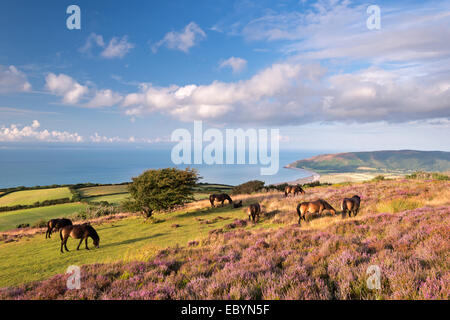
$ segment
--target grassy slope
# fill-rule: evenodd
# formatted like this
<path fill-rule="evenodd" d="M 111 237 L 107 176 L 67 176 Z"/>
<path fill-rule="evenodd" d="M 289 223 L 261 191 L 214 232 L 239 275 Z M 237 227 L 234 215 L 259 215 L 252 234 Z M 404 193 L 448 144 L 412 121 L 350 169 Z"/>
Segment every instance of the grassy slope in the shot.
<path fill-rule="evenodd" d="M 354 172 L 360 170 L 357 168 L 366 167 L 366 171 L 375 169 L 377 171 L 390 171 L 399 172 L 423 170 L 426 171 L 445 171 L 450 169 L 450 152 L 430 151 L 420 151 L 403 150 L 399 151 L 356 152 L 322 155 L 303 160 L 299 160 L 290 165 L 294 167 L 313 170 L 319 173 L 331 173 Z"/>
<path fill-rule="evenodd" d="M 56 273 L 64 273 L 66 268 L 72 264 L 84 264 L 98 262 L 110 262 L 127 258 L 147 256 L 165 247 L 178 244 L 182 246 L 186 245 L 188 241 L 206 236 L 210 230 L 221 227 L 232 222 L 232 219 L 220 220 L 211 224 L 202 224 L 195 218 L 203 218 L 207 219 L 218 214 L 225 218 L 242 217 L 242 209 L 233 209 L 225 207 L 212 210 L 204 209 L 194 212 L 188 212 L 182 211 L 171 214 L 157 215 L 155 217 L 166 220 L 164 222 L 152 224 L 143 222 L 142 218 L 132 217 L 117 221 L 111 224 L 99 225 L 96 229 L 101 237 L 100 250 L 88 250 L 75 251 L 65 254 L 59 252 L 59 235 L 55 234 L 51 240 L 46 240 L 42 234 L 28 240 L 23 240 L 13 243 L 0 243 L 0 250 L 3 257 L 0 261 L 0 287 L 7 285 L 16 285 L 23 282 L 46 278 Z M 76 250 L 77 240 L 69 239 L 68 244 L 69 250 Z M 179 228 L 171 227 L 175 224 L 180 224 Z"/>
<path fill-rule="evenodd" d="M 2 255 L 0 262 L 0 286 L 11 285 L 47 278 L 56 273 L 63 273 L 70 264 L 85 264 L 126 260 L 145 260 L 160 249 L 177 244 L 183 246 L 190 240 L 200 240 L 207 236 L 210 230 L 220 228 L 229 223 L 235 218 L 246 218 L 241 209 L 233 209 L 229 207 L 208 209 L 208 201 L 201 201 L 189 205 L 188 209 L 155 217 L 166 221 L 155 224 L 143 224 L 141 218 L 132 217 L 114 222 L 96 226 L 101 238 L 101 246 L 99 250 L 72 252 L 63 255 L 59 253 L 59 240 L 57 236 L 46 241 L 43 234 L 11 243 L 0 243 L 0 251 Z M 320 187 L 307 189 L 307 194 L 301 197 L 301 201 L 319 198 L 327 199 L 337 210 L 342 197 L 358 194 L 362 197 L 362 210 L 356 219 L 381 212 L 397 212 L 427 206 L 450 206 L 450 189 L 450 183 L 438 181 L 433 182 L 398 180 L 340 186 Z M 257 226 L 249 225 L 246 229 L 264 229 L 271 230 L 284 227 L 297 222 L 295 208 L 300 198 L 283 198 L 280 193 L 264 193 L 255 195 L 236 197 L 238 201 L 241 197 L 245 203 L 260 201 L 267 215 Z M 302 225 L 301 230 L 308 231 L 323 230 L 340 221 L 340 217 L 323 217 Z M 68 246 L 72 251 L 78 243 L 70 238 Z M 233 219 L 225 220 L 213 220 L 219 216 Z M 197 219 L 211 220 L 211 224 L 203 223 Z M 172 226 L 178 224 L 178 229 Z"/>
<path fill-rule="evenodd" d="M 17 227 L 17 225 L 25 223 L 32 225 L 42 219 L 47 220 L 54 218 L 63 217 L 67 217 L 77 211 L 81 209 L 86 206 L 84 204 L 76 203 L 66 203 L 68 204 L 55 205 L 51 206 L 34 208 L 30 209 L 19 210 L 7 212 L 0 212 L 0 231 L 3 231 L 13 229 Z"/>
<path fill-rule="evenodd" d="M 106 195 L 125 193 L 127 193 L 128 192 L 127 185 L 113 185 L 109 186 L 102 186 L 88 187 L 79 189 L 80 193 L 82 197 L 88 197 Z"/>
<path fill-rule="evenodd" d="M 106 201 L 110 203 L 111 204 L 118 205 L 122 201 L 129 197 L 129 193 L 123 193 L 119 194 L 105 195 L 99 196 L 95 196 L 84 199 L 87 200 L 89 202 L 95 202 Z"/>
<path fill-rule="evenodd" d="M 26 205 L 31 205 L 38 201 L 41 202 L 45 200 L 52 200 L 73 197 L 68 187 L 63 187 L 61 188 L 55 188 L 45 189 L 31 190 L 19 191 L 8 194 L 0 198 L 0 207 L 3 206 Z"/>

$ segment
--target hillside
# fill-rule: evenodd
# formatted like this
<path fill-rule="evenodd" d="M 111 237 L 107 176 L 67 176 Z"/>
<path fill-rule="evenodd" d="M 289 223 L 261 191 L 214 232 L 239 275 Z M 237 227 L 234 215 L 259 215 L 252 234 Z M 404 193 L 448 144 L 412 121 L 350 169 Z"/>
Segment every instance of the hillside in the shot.
<path fill-rule="evenodd" d="M 399 151 L 353 152 L 321 155 L 307 159 L 295 161 L 287 167 L 299 168 L 313 171 L 324 174 L 331 173 L 359 172 L 393 172 L 404 173 L 416 171 L 437 171 L 441 172 L 450 170 L 450 152 L 434 151 L 397 150 Z"/>
<path fill-rule="evenodd" d="M 155 215 L 158 223 L 144 223 L 138 215 L 126 215 L 119 220 L 113 217 L 109 220 L 91 221 L 101 237 L 100 249 L 75 251 L 76 240 L 69 240 L 68 246 L 71 252 L 60 254 L 58 235 L 47 241 L 42 233 L 14 238 L 5 233 L 0 248 L 4 257 L 0 263 L 0 287 L 11 286 L 0 290 L 0 299 L 448 299 L 450 291 L 448 261 L 450 222 L 450 182 L 436 180 L 399 179 L 384 181 L 307 188 L 304 196 L 284 198 L 280 191 L 237 196 L 234 200 L 242 199 L 245 205 L 257 201 L 262 204 L 264 213 L 259 224 L 249 223 L 241 208 L 235 209 L 230 206 L 211 208 L 207 200 L 194 202 L 175 212 Z M 359 216 L 343 219 L 339 216 L 326 216 L 313 219 L 298 226 L 295 208 L 298 202 L 323 198 L 340 211 L 339 204 L 343 197 L 359 194 L 363 200 Z M 82 266 L 83 281 L 81 290 L 67 290 L 65 270 L 70 263 Z M 382 269 L 380 290 L 369 290 L 366 285 L 367 276 L 366 271 L 370 265 L 378 265 Z"/>

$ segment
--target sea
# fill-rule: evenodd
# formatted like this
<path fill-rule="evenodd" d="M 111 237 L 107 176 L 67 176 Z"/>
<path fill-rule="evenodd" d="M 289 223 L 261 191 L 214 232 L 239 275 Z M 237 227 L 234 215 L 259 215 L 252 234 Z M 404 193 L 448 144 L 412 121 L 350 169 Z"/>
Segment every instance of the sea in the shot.
<path fill-rule="evenodd" d="M 28 149 L 0 148 L 0 188 L 7 188 L 21 186 L 43 186 L 55 184 L 98 183 L 118 183 L 131 181 L 131 177 L 135 177 L 148 169 L 153 169 L 171 167 L 184 168 L 188 165 L 176 165 L 171 161 L 171 148 L 156 149 L 104 148 L 99 149 L 93 148 L 32 148 Z M 239 164 L 227 165 L 189 165 L 197 169 L 201 178 L 200 182 L 217 183 L 231 185 L 237 185 L 252 180 L 260 180 L 270 184 L 291 181 L 312 175 L 307 171 L 282 168 L 287 164 L 319 154 L 326 153 L 326 151 L 306 151 L 280 150 L 279 157 L 280 168 L 277 174 L 268 176 L 260 174 L 260 165 Z"/>

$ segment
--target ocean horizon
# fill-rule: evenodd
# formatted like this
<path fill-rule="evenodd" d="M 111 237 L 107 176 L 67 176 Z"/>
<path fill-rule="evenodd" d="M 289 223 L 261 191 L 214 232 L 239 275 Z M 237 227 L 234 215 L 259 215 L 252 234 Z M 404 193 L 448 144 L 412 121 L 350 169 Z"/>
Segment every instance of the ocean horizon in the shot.
<path fill-rule="evenodd" d="M 171 148 L 157 149 L 122 149 L 66 148 L 62 149 L 48 148 L 13 149 L 0 149 L 0 188 L 7 188 L 21 186 L 30 187 L 40 185 L 88 183 L 120 183 L 130 181 L 132 177 L 137 176 L 146 170 L 170 167 L 186 168 L 188 165 L 174 165 L 170 158 Z M 277 174 L 269 176 L 260 175 L 260 165 L 237 164 L 229 165 L 190 165 L 189 167 L 197 169 L 201 178 L 200 182 L 236 185 L 251 180 L 261 180 L 269 184 L 291 181 L 310 176 L 311 172 L 284 168 L 287 164 L 316 155 L 324 153 L 326 151 L 306 151 L 280 150 L 279 159 L 279 170 Z"/>

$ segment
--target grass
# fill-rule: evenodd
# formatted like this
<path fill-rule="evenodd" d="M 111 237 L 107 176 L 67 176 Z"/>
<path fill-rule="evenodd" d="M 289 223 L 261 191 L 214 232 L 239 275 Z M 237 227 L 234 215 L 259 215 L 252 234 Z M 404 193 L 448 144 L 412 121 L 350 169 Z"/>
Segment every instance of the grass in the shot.
<path fill-rule="evenodd" d="M 101 238 L 100 249 L 75 251 L 77 240 L 69 239 L 68 246 L 71 252 L 63 254 L 59 252 L 59 242 L 58 235 L 47 241 L 42 233 L 29 238 L 21 238 L 18 242 L 0 243 L 0 287 L 11 286 L 47 278 L 58 273 L 65 273 L 67 266 L 122 261 L 145 261 L 153 257 L 159 250 L 176 246 L 185 246 L 191 241 L 204 241 L 211 230 L 223 228 L 234 220 L 247 218 L 241 208 L 233 209 L 229 206 L 211 209 L 207 199 L 188 204 L 185 209 L 171 213 L 154 215 L 158 223 L 144 223 L 141 217 L 133 216 L 117 221 L 94 225 Z M 341 186 L 324 186 L 308 189 L 306 195 L 284 198 L 281 192 L 244 195 L 233 197 L 235 201 L 243 200 L 244 205 L 257 201 L 261 203 L 264 211 L 268 214 L 256 225 L 250 224 L 242 229 L 253 232 L 266 231 L 275 234 L 284 228 L 294 228 L 302 235 L 318 232 L 326 232 L 346 221 L 354 222 L 356 228 L 361 220 L 371 216 L 376 220 L 379 213 L 386 212 L 395 212 L 425 206 L 450 206 L 449 182 L 443 181 L 428 182 L 417 180 L 387 180 L 378 182 L 358 183 Z M 351 196 L 358 193 L 363 201 L 359 216 L 343 220 L 339 217 L 325 217 L 302 223 L 301 229 L 293 225 L 297 223 L 296 205 L 300 201 L 309 201 L 319 198 L 325 199 L 338 210 L 343 197 Z M 42 210 L 67 206 L 62 205 L 45 208 L 37 208 Z M 67 215 L 56 209 L 55 216 Z M 370 236 L 377 237 L 378 233 L 374 231 Z M 49 212 L 45 212 L 45 217 L 49 218 Z M 0 214 L 1 220 L 6 215 Z M 5 224 L 0 220 L 0 226 Z"/>
<path fill-rule="evenodd" d="M 17 227 L 17 225 L 27 223 L 32 225 L 42 219 L 47 220 L 54 218 L 61 217 L 67 217 L 86 206 L 84 204 L 76 203 L 65 203 L 67 204 L 55 205 L 51 206 L 28 209 L 18 210 L 8 212 L 4 212 L 0 213 L 0 231 L 3 231 L 13 229 Z"/>
<path fill-rule="evenodd" d="M 224 207 L 215 209 L 206 209 L 195 211 L 182 211 L 170 214 L 158 214 L 154 217 L 164 221 L 157 223 L 143 223 L 142 217 L 132 217 L 101 225 L 95 227 L 101 237 L 100 248 L 88 251 L 84 250 L 76 251 L 77 240 L 70 239 L 68 243 L 69 253 L 61 254 L 59 250 L 60 242 L 59 237 L 56 233 L 50 240 L 46 240 L 43 234 L 17 242 L 7 243 L 0 243 L 0 252 L 2 252 L 2 259 L 0 259 L 0 287 L 15 285 L 22 283 L 46 278 L 56 273 L 64 273 L 68 265 L 79 265 L 103 262 L 113 262 L 119 260 L 139 260 L 146 259 L 159 250 L 169 246 L 179 245 L 184 246 L 191 240 L 206 237 L 210 230 L 220 228 L 232 222 L 235 217 L 243 218 L 242 210 Z M 219 215 L 225 219 L 221 219 L 209 224 L 203 223 L 195 218 L 208 220 Z M 88 240 L 90 245 L 92 247 L 92 240 Z M 180 227 L 173 227 L 176 223 Z"/>
<path fill-rule="evenodd" d="M 116 205 L 120 204 L 120 202 L 126 199 L 129 195 L 129 193 L 121 193 L 123 194 L 119 194 L 107 195 L 91 197 L 86 199 L 89 202 L 95 202 L 106 201 L 111 204 Z"/>
<path fill-rule="evenodd" d="M 47 200 L 53 200 L 73 197 L 68 187 L 62 187 L 60 188 L 41 189 L 33 190 L 29 190 L 19 191 L 13 192 L 2 197 L 0 197 L 0 206 L 28 205 L 32 205 L 36 202 L 41 202 Z"/>
<path fill-rule="evenodd" d="M 92 197 L 97 196 L 108 195 L 124 193 L 128 193 L 127 185 L 111 185 L 107 186 L 102 186 L 88 187 L 79 189 L 80 193 L 82 197 Z"/>
<path fill-rule="evenodd" d="M 396 213 L 407 210 L 411 210 L 416 209 L 422 206 L 420 202 L 406 199 L 396 199 L 385 202 L 380 202 L 377 206 L 378 211 L 381 212 Z"/>

